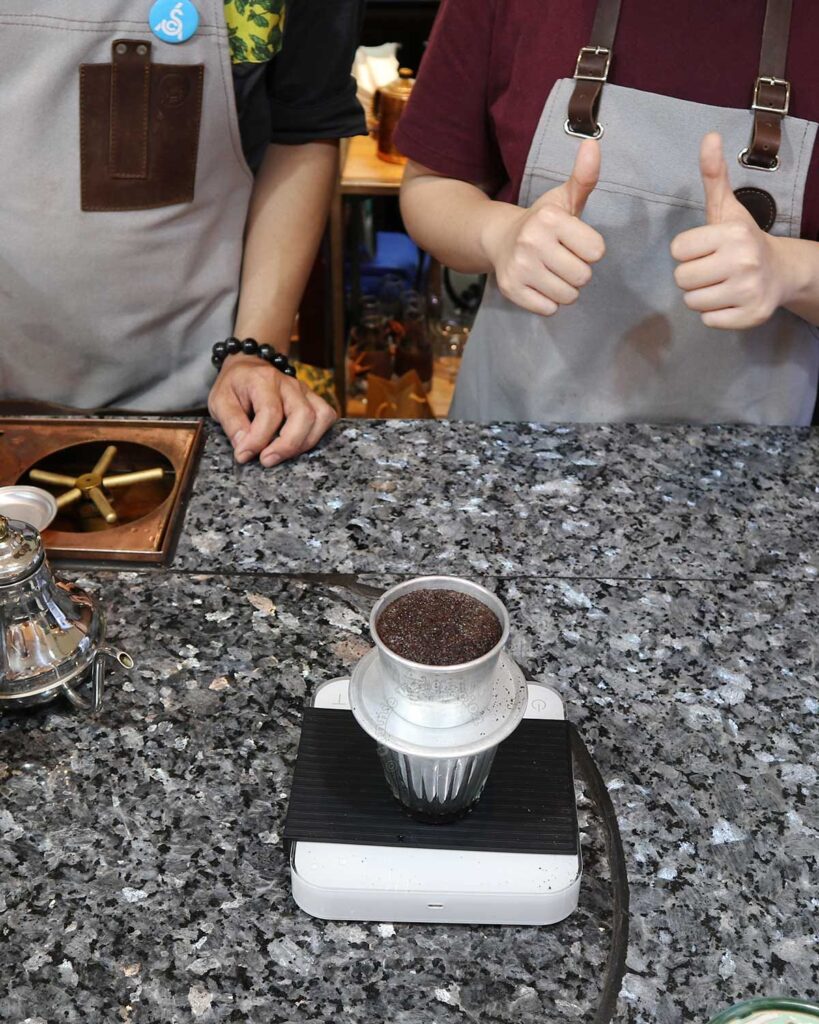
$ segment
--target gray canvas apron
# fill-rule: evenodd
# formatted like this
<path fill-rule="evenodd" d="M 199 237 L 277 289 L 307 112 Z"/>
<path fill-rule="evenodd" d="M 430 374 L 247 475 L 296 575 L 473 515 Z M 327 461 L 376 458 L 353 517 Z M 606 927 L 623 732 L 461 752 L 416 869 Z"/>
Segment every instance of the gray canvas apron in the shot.
<path fill-rule="evenodd" d="M 151 0 L 9 0 L 0 6 L 0 65 L 3 71 L 0 93 L 0 327 L 0 399 L 31 398 L 84 408 L 111 405 L 163 412 L 204 404 L 212 379 L 211 346 L 231 333 L 238 289 L 244 229 L 252 179 L 243 157 L 238 129 L 222 0 L 197 0 L 201 25 L 190 41 L 173 46 L 154 37 L 147 23 Z M 110 64 L 115 40 L 150 42 L 150 60 L 158 65 L 203 65 L 200 121 L 192 199 L 146 208 L 88 210 L 81 194 L 80 65 Z M 187 95 L 187 79 L 173 73 L 155 81 L 154 123 L 147 118 L 143 128 L 147 147 Z M 123 171 L 122 178 L 140 177 L 139 133 L 111 141 L 110 158 Z M 142 102 L 120 88 L 123 105 Z"/>
<path fill-rule="evenodd" d="M 459 419 L 558 422 L 649 422 L 810 424 L 819 377 L 819 330 L 784 309 L 763 326 L 740 333 L 705 328 L 699 315 L 687 309 L 673 276 L 675 265 L 668 250 L 676 234 L 705 224 L 704 197 L 698 162 L 702 138 L 713 130 L 722 134 L 733 186 L 764 187 L 774 198 L 779 212 L 771 233 L 799 238 L 806 180 L 818 125 L 794 118 L 783 119 L 779 169 L 773 174 L 742 166 L 735 157 L 749 144 L 749 111 L 698 104 L 606 84 L 600 102 L 602 167 L 600 183 L 588 201 L 583 219 L 604 236 L 608 252 L 576 304 L 547 319 L 526 312 L 502 297 L 492 277 L 466 350 L 450 415 Z M 544 108 L 527 162 L 519 203 L 526 207 L 570 176 L 580 142 L 563 129 L 576 80 L 564 78 L 555 85 Z"/>

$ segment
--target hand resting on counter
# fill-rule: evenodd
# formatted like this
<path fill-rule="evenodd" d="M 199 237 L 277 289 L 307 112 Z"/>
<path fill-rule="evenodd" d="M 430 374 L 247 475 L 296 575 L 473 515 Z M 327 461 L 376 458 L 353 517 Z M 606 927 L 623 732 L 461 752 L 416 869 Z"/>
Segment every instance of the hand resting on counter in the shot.
<path fill-rule="evenodd" d="M 239 354 L 227 357 L 210 392 L 208 407 L 211 415 L 221 426 L 233 446 L 237 463 L 244 464 L 257 457 L 263 466 L 271 467 L 308 451 L 316 445 L 338 417 L 332 407 L 297 379 L 287 376 L 258 358 Z"/>

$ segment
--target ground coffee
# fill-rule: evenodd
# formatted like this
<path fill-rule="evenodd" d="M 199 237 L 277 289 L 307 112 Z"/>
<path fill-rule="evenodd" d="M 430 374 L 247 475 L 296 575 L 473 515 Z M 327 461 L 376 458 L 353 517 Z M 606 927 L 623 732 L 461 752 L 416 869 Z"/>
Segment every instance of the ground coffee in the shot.
<path fill-rule="evenodd" d="M 444 666 L 466 663 L 484 655 L 498 643 L 503 632 L 497 616 L 484 604 L 470 595 L 453 590 L 426 589 L 412 591 L 400 597 L 387 606 L 377 619 L 376 626 L 379 637 L 386 646 L 400 656 L 417 663 L 433 666 Z"/>

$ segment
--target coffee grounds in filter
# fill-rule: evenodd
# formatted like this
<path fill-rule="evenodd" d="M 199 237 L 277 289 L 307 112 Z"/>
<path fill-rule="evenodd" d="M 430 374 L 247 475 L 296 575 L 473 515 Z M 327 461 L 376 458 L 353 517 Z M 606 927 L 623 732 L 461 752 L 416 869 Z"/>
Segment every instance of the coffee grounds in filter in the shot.
<path fill-rule="evenodd" d="M 381 641 L 396 654 L 415 663 L 433 666 L 445 666 L 461 664 L 477 659 L 492 649 L 501 640 L 502 630 L 501 623 L 493 611 L 471 595 L 459 591 L 440 589 L 414 590 L 396 599 L 383 610 L 375 625 Z"/>

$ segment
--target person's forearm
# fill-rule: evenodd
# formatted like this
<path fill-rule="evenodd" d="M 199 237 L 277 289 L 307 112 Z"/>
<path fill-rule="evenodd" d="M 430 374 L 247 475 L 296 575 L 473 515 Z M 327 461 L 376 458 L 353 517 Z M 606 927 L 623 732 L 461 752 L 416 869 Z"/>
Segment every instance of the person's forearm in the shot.
<path fill-rule="evenodd" d="M 521 215 L 521 209 L 512 205 L 491 200 L 479 187 L 463 181 L 416 172 L 410 164 L 401 190 L 401 206 L 403 218 L 409 232 L 418 245 L 448 267 L 463 273 L 486 273 L 495 269 L 490 254 L 494 232 Z"/>
<path fill-rule="evenodd" d="M 254 185 L 247 222 L 240 296 L 234 332 L 238 337 L 253 337 L 284 353 L 288 351 L 292 327 L 315 257 L 325 227 L 338 167 L 338 143 L 332 140 L 290 146 L 271 144 L 266 154 Z"/>
<path fill-rule="evenodd" d="M 819 325 L 819 243 L 808 240 L 775 237 L 770 239 L 777 248 L 780 262 L 783 269 L 784 306 L 813 325 Z"/>

